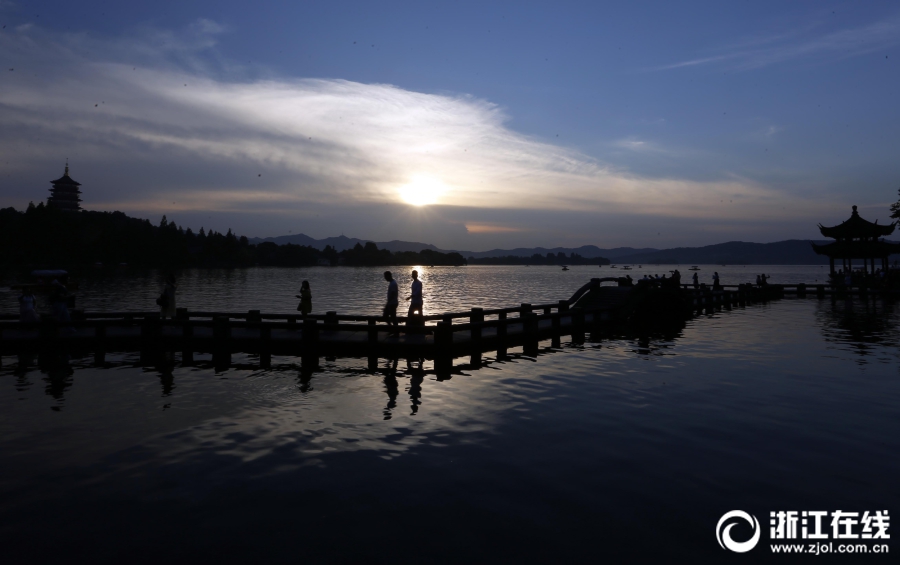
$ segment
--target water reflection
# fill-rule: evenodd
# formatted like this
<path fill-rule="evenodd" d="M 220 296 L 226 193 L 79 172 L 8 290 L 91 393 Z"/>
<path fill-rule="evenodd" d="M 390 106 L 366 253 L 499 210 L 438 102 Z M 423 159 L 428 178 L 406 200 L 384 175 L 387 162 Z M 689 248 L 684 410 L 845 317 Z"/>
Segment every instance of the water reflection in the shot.
<path fill-rule="evenodd" d="M 894 303 L 877 297 L 840 300 L 820 301 L 816 313 L 817 322 L 827 342 L 849 345 L 851 350 L 858 356 L 857 362 L 862 364 L 883 359 L 885 347 L 894 348 L 898 343 L 898 312 Z"/>
<path fill-rule="evenodd" d="M 73 385 L 73 380 L 74 370 L 69 363 L 69 355 L 65 353 L 44 352 L 38 356 L 39 369 L 45 374 L 44 380 L 46 384 L 45 393 L 61 403 L 64 399 L 64 392 Z M 59 410 L 60 406 L 55 406 L 53 410 Z"/>

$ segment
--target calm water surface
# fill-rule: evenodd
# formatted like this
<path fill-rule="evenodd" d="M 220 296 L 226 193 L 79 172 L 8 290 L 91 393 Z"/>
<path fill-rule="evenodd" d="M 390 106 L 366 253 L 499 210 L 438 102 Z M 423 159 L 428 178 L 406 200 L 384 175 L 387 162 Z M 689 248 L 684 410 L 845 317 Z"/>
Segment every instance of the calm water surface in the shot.
<path fill-rule="evenodd" d="M 772 556 L 761 546 L 744 556 L 725 553 L 715 540 L 715 524 L 724 512 L 741 508 L 760 518 L 766 541 L 769 510 L 895 510 L 900 499 L 900 378 L 900 311 L 885 302 L 810 300 L 788 299 L 697 318 L 672 335 L 611 336 L 579 346 L 545 349 L 536 359 L 520 356 L 476 370 L 460 367 L 450 380 L 438 381 L 428 368 L 383 360 L 379 372 L 366 373 L 364 359 L 324 361 L 321 372 L 302 374 L 297 358 L 274 358 L 272 370 L 259 370 L 250 357 L 234 356 L 234 368 L 218 373 L 201 357 L 195 367 L 182 367 L 177 354 L 153 368 L 139 367 L 137 354 L 108 355 L 104 367 L 94 366 L 92 356 L 36 368 L 6 356 L 0 369 L 0 537 L 8 562 L 46 562 L 78 557 L 121 562 L 554 562 L 590 559 L 617 562 L 767 562 Z M 384 288 L 377 269 L 253 269 L 242 271 L 193 271 L 182 274 L 178 304 L 193 308 L 293 310 L 299 280 L 310 279 L 317 311 L 378 311 Z M 467 268 L 422 269 L 431 311 L 555 301 L 568 296 L 600 268 Z M 158 290 L 158 273 L 81 276 L 80 307 L 145 310 Z M 773 282 L 810 282 L 818 267 L 772 268 Z M 725 284 L 752 279 L 760 267 L 742 271 L 718 268 Z M 884 556 L 855 556 L 841 562 L 886 561 Z"/>

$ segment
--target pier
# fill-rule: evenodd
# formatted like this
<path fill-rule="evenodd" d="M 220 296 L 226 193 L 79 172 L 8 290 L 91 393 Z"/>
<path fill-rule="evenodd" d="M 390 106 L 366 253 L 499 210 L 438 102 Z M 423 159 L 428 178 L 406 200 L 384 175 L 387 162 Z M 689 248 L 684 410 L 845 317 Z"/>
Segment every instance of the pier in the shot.
<path fill-rule="evenodd" d="M 71 323 L 62 324 L 46 315 L 39 323 L 20 323 L 15 315 L 0 315 L 0 355 L 37 354 L 48 351 L 92 352 L 98 364 L 111 352 L 140 352 L 142 361 L 149 363 L 160 352 L 181 352 L 182 364 L 193 364 L 194 354 L 212 354 L 216 367 L 228 367 L 235 352 L 256 355 L 260 368 L 270 368 L 273 356 L 298 356 L 304 368 L 315 369 L 322 357 L 348 357 L 367 358 L 369 370 L 377 368 L 379 358 L 433 359 L 437 373 L 450 373 L 455 358 L 468 357 L 470 366 L 481 366 L 483 353 L 494 352 L 502 359 L 510 348 L 521 347 L 524 355 L 536 356 L 540 342 L 550 340 L 551 347 L 559 347 L 566 336 L 575 344 L 584 343 L 586 336 L 628 321 L 635 311 L 634 296 L 641 286 L 603 286 L 601 282 L 625 282 L 622 278 L 593 279 L 570 298 L 547 304 L 520 304 L 509 308 L 489 309 L 474 307 L 469 310 L 411 318 L 398 317 L 399 326 L 389 326 L 381 316 L 346 315 L 331 311 L 321 315 L 275 314 L 252 310 L 245 312 L 212 312 L 178 309 L 174 319 L 160 319 L 159 312 L 88 312 L 73 310 Z M 875 294 L 866 288 L 844 289 L 821 284 L 757 285 L 724 285 L 719 289 L 681 285 L 681 289 L 642 289 L 662 296 L 669 314 L 685 319 L 693 315 L 731 309 L 788 296 L 821 298 Z M 650 303 L 649 317 L 657 316 L 657 304 L 642 298 Z"/>

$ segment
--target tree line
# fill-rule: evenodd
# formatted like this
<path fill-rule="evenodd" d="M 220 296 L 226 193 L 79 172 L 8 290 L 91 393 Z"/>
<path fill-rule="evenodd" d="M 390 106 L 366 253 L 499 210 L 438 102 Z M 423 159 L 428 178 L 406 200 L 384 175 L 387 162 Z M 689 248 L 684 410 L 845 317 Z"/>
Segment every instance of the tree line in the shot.
<path fill-rule="evenodd" d="M 229 229 L 226 234 L 202 228 L 196 233 L 163 217 L 157 226 L 148 220 L 130 217 L 121 212 L 82 211 L 76 212 L 62 210 L 50 205 L 31 203 L 23 212 L 11 207 L 0 209 L 0 265 L 42 268 L 66 268 L 89 264 L 118 265 L 123 264 L 153 268 L 278 266 L 291 267 L 323 265 L 374 266 L 449 265 L 466 265 L 465 259 L 459 253 L 442 253 L 429 250 L 393 253 L 370 242 L 340 252 L 329 246 L 322 250 L 309 246 L 291 244 L 281 245 L 269 242 L 252 245 L 245 236 L 238 236 Z"/>

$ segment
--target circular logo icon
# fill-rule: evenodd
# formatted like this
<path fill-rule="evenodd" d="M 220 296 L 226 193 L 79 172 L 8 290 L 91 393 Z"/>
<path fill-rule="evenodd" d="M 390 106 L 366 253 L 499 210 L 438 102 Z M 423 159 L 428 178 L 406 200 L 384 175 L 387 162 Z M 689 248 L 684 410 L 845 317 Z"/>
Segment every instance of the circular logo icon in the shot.
<path fill-rule="evenodd" d="M 727 549 L 737 553 L 742 553 L 752 550 L 757 544 L 760 537 L 760 528 L 757 519 L 749 513 L 739 510 L 733 510 L 723 515 L 718 522 L 716 529 L 717 540 L 723 549 Z M 730 531 L 738 522 L 734 521 L 725 523 L 734 518 L 739 518 L 749 523 L 753 530 L 753 535 L 748 541 L 742 542 L 736 542 L 731 537 Z"/>

